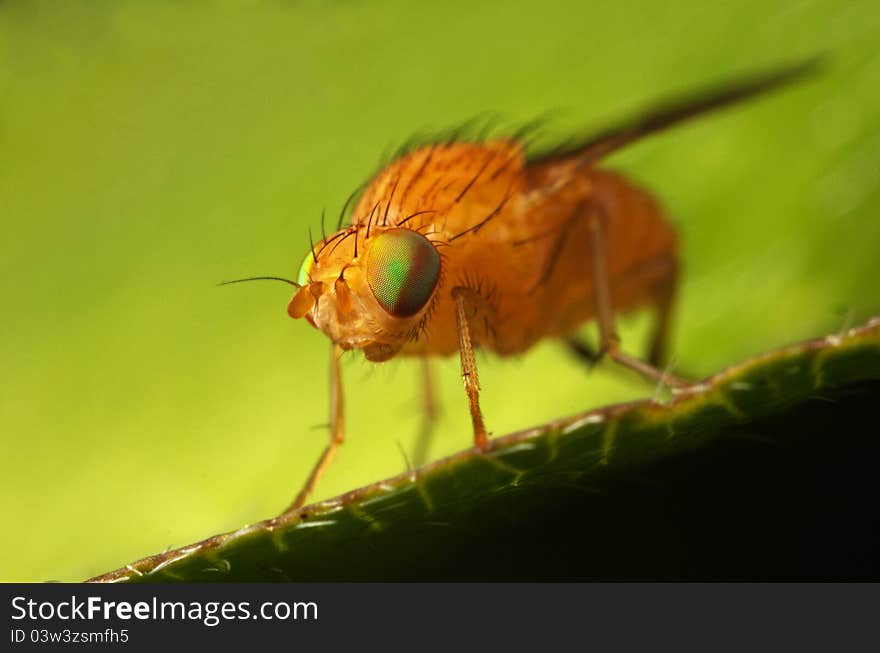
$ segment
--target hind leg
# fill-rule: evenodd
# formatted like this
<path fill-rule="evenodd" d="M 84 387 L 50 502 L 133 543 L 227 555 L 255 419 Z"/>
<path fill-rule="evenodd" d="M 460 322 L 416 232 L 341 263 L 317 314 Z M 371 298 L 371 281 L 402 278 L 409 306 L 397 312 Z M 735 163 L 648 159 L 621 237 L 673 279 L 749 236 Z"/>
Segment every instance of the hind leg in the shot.
<path fill-rule="evenodd" d="M 655 367 L 659 368 L 663 367 L 667 360 L 668 343 L 675 295 L 677 288 L 677 265 L 674 260 L 663 261 L 664 275 L 663 279 L 657 283 L 652 293 L 652 306 L 655 314 L 653 328 L 645 356 L 647 361 Z M 571 337 L 566 340 L 566 344 L 571 354 L 592 368 L 602 360 L 605 352 L 601 349 L 597 349 L 592 345 L 579 337 Z M 664 271 L 668 268 L 669 272 Z"/>
<path fill-rule="evenodd" d="M 683 388 L 689 385 L 686 381 L 656 367 L 655 358 L 663 355 L 668 332 L 670 312 L 674 295 L 674 280 L 658 296 L 658 323 L 653 337 L 649 358 L 650 362 L 646 362 L 625 353 L 621 350 L 619 337 L 616 331 L 607 263 L 607 245 L 604 220 L 595 207 L 588 215 L 590 230 L 590 243 L 592 258 L 592 275 L 597 316 L 602 349 L 610 358 L 619 364 L 635 371 L 647 378 L 664 383 L 672 387 Z"/>

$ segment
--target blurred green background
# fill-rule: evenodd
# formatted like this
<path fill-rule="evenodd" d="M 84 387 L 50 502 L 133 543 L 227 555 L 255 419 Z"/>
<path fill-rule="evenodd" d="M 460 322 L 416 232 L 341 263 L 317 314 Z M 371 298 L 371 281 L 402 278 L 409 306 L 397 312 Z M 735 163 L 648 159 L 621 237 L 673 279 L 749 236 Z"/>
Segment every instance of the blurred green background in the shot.
<path fill-rule="evenodd" d="M 817 53 L 831 54 L 830 68 L 822 77 L 646 141 L 608 161 L 657 191 L 682 232 L 685 273 L 672 349 L 681 371 L 705 375 L 750 354 L 856 323 L 880 311 L 880 6 L 875 2 L 471 2 L 208 2 L 7 0 L 0 3 L 0 370 L 0 524 L 0 581 L 78 580 L 158 551 L 273 515 L 288 503 L 325 442 L 327 339 L 285 314 L 290 289 L 272 283 L 216 288 L 217 281 L 256 274 L 295 275 L 323 206 L 333 216 L 350 191 L 375 169 L 383 153 L 423 128 L 446 128 L 490 109 L 519 122 L 558 108 L 546 134 L 549 141 L 619 117 L 649 100 Z M 405 469 L 398 442 L 411 451 L 419 428 L 418 364 L 403 360 L 377 366 L 349 356 L 344 367 L 350 437 L 315 498 L 320 499 Z M 488 427 L 498 435 L 597 405 L 650 394 L 652 388 L 606 368 L 589 373 L 552 342 L 518 359 L 479 361 Z M 470 445 L 470 427 L 456 359 L 441 363 L 437 381 L 444 409 L 433 451 L 438 456 Z M 638 315 L 623 322 L 624 345 L 640 352 L 648 321 Z"/>

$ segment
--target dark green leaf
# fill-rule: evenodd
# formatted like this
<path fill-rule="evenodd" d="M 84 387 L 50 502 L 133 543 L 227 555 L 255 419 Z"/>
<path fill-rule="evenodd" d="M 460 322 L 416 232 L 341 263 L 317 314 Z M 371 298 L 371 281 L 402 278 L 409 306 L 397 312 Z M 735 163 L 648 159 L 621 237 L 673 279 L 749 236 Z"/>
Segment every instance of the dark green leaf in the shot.
<path fill-rule="evenodd" d="M 420 469 L 306 508 L 299 516 L 262 522 L 186 547 L 147 558 L 95 579 L 102 581 L 218 581 L 411 579 L 868 578 L 877 576 L 878 529 L 876 464 L 880 421 L 880 320 L 864 327 L 773 352 L 727 370 L 665 405 L 649 401 L 613 406 L 494 440 L 491 452 L 465 451 Z"/>

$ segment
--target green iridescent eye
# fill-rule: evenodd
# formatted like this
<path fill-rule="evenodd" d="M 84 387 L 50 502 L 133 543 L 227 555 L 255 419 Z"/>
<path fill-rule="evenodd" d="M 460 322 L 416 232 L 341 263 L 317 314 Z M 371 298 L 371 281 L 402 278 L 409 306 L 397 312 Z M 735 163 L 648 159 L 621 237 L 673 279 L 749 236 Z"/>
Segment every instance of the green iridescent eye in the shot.
<path fill-rule="evenodd" d="M 423 308 L 430 298 L 439 279 L 440 257 L 433 245 L 421 234 L 405 229 L 396 229 L 382 233 L 371 240 L 366 259 L 366 270 L 367 280 L 373 295 L 386 311 L 395 317 L 407 317 L 413 315 Z"/>

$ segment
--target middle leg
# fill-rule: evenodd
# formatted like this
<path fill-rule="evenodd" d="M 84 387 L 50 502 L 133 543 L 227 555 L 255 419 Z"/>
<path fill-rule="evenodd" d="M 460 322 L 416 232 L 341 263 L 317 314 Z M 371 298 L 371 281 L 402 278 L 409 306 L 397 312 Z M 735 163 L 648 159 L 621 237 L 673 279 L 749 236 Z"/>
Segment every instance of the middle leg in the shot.
<path fill-rule="evenodd" d="M 474 310 L 474 302 L 469 300 L 469 290 L 464 287 L 455 287 L 452 292 L 455 303 L 461 365 L 461 371 L 466 393 L 467 393 L 473 428 L 475 446 L 483 450 L 488 448 L 488 439 L 479 403 L 479 392 L 480 388 L 473 347 L 468 320 L 468 309 Z"/>

